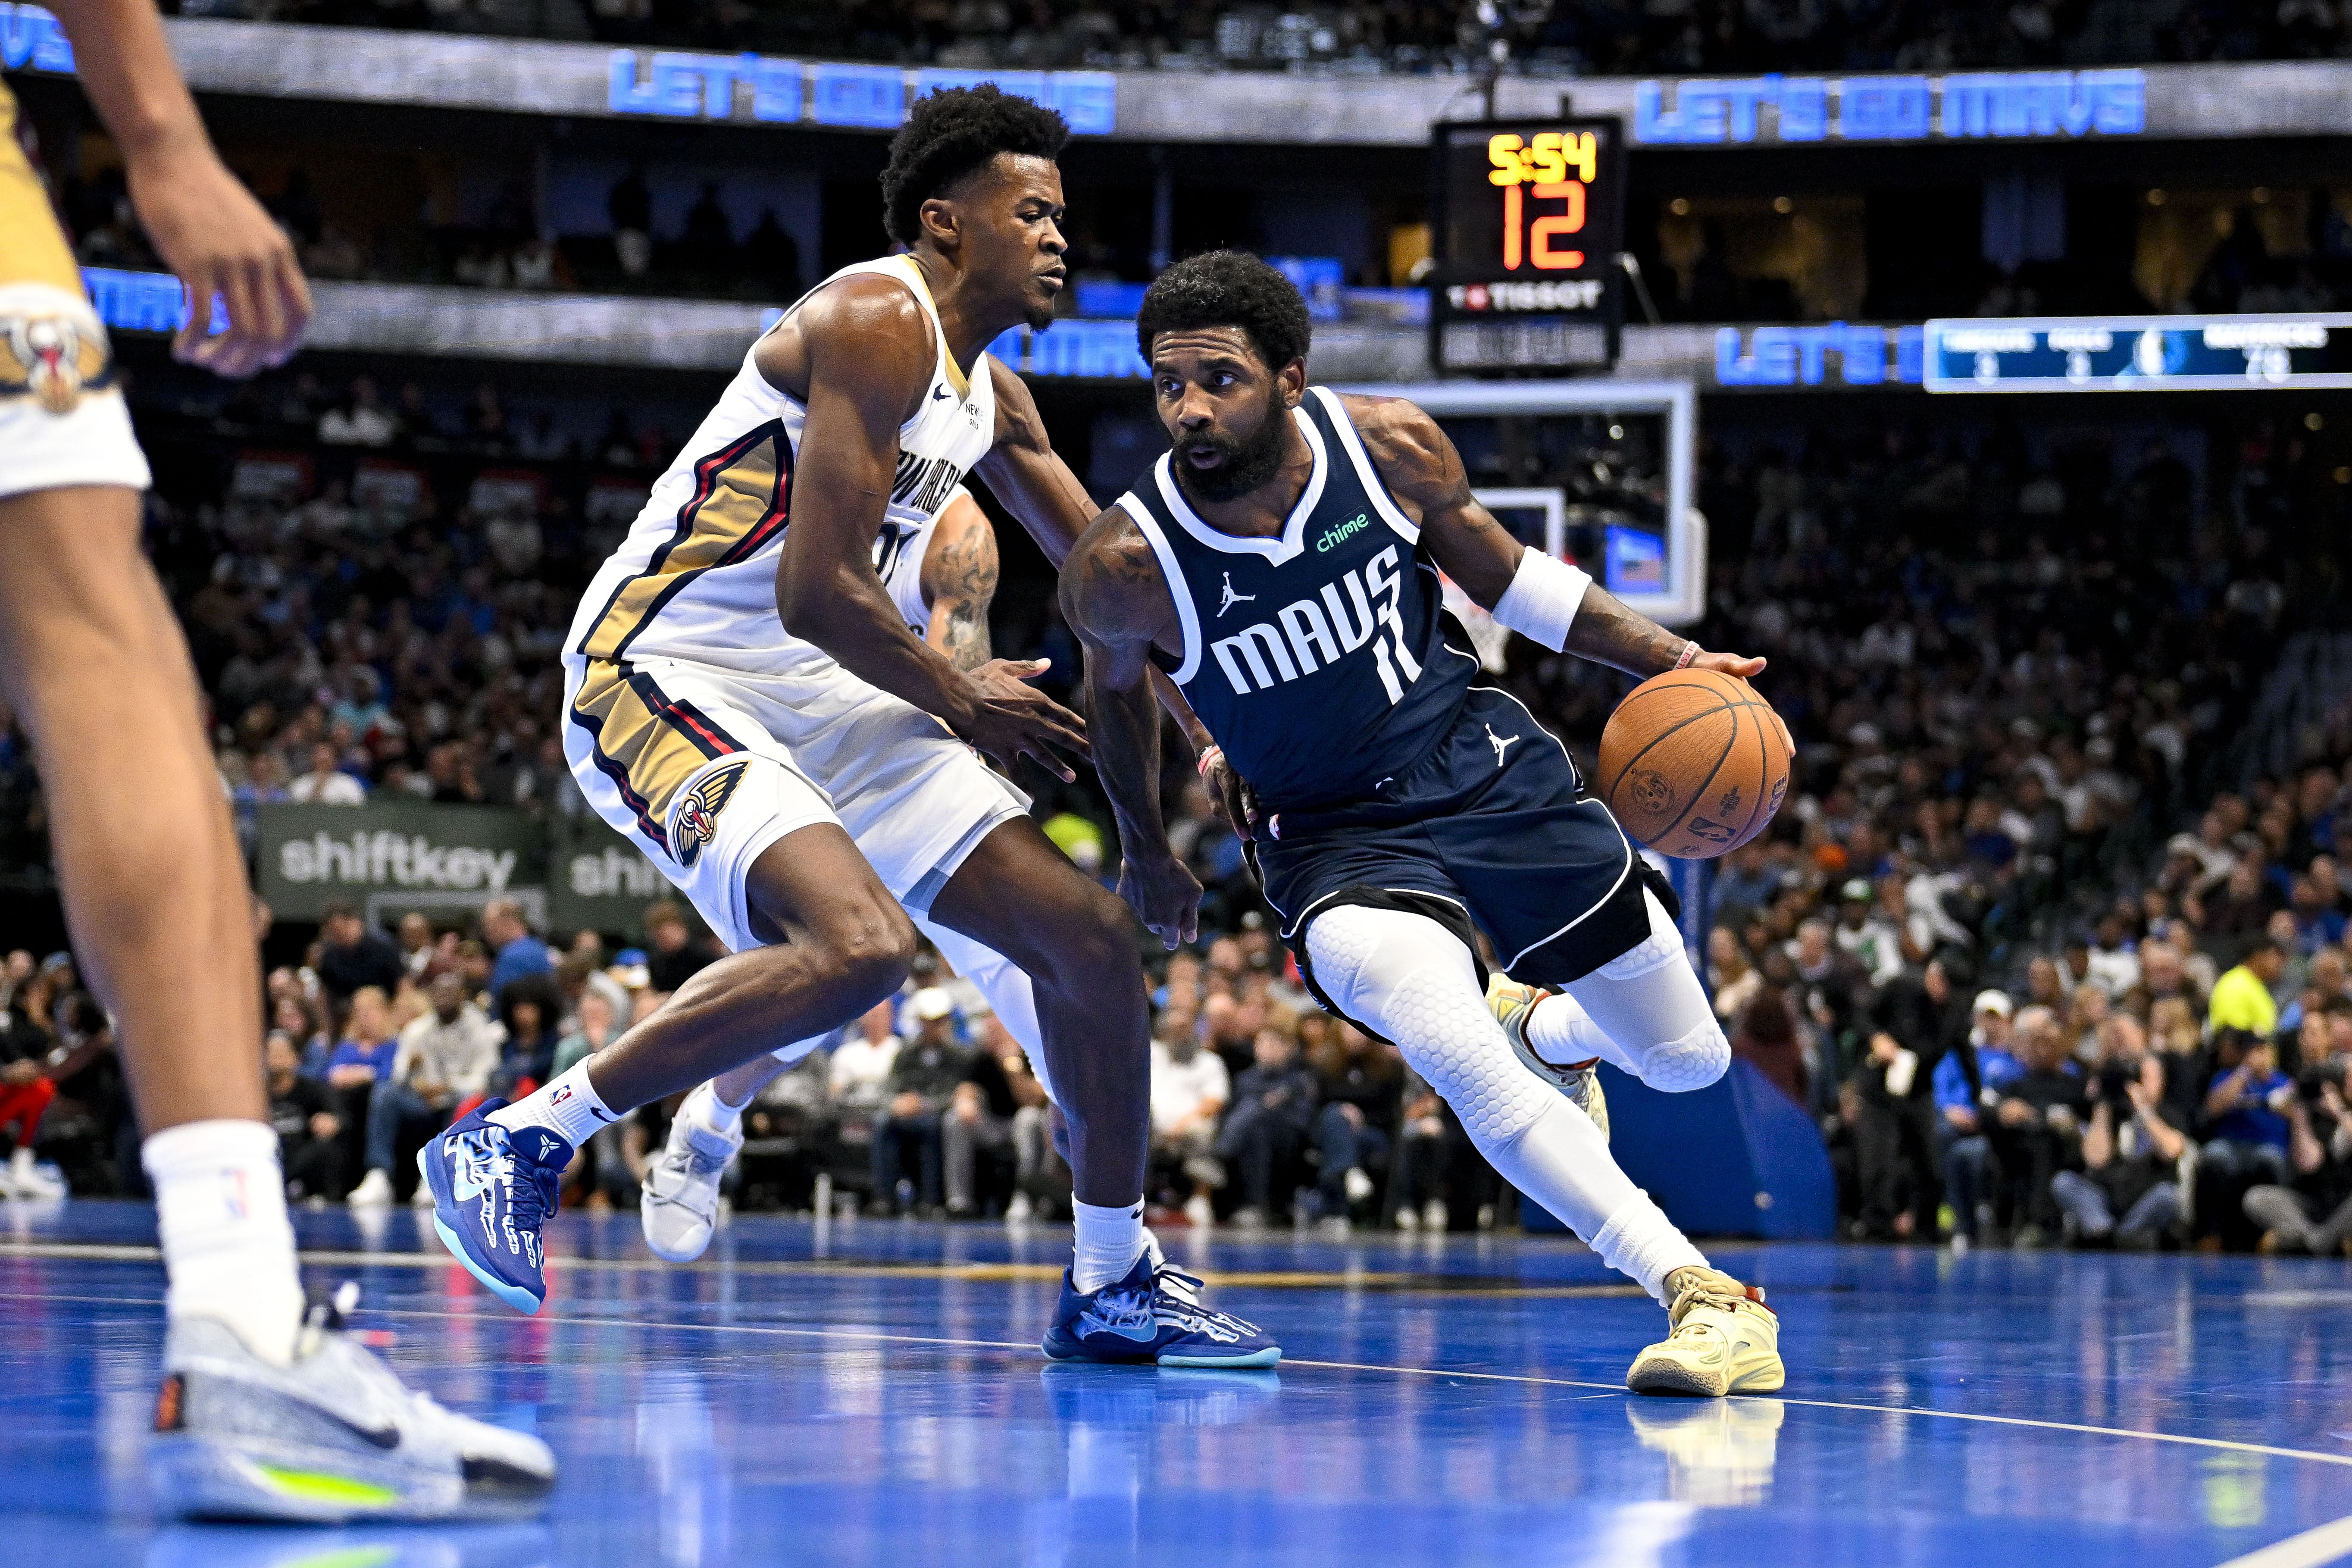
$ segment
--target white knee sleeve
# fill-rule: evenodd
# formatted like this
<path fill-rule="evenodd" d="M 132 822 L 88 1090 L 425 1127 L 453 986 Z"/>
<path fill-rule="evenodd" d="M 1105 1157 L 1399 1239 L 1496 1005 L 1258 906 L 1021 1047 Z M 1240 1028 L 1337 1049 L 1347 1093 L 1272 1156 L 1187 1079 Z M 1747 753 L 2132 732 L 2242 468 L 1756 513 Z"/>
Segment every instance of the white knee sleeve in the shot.
<path fill-rule="evenodd" d="M 1541 1004 L 1530 1022 L 1530 1040 L 1546 1058 L 1565 1062 L 1599 1056 L 1654 1088 L 1671 1092 L 1691 1091 L 1717 1081 L 1728 1068 L 1731 1048 L 1689 962 L 1679 933 L 1653 892 L 1643 890 L 1653 931 L 1642 943 L 1568 986 L 1563 996 Z"/>
<path fill-rule="evenodd" d="M 971 938 L 917 914 L 915 923 L 958 974 L 970 980 L 982 992 L 1013 1039 L 1023 1047 L 1032 1072 L 1049 1100 L 1060 1103 L 1047 1072 L 1032 978 L 1005 957 Z"/>
<path fill-rule="evenodd" d="M 1655 1296 L 1667 1271 L 1704 1259 L 1616 1164 L 1601 1132 L 1580 1109 L 1522 1063 L 1483 999 L 1471 951 L 1436 921 L 1400 911 L 1346 906 L 1315 916 L 1306 943 L 1316 981 L 1339 1008 L 1394 1040 L 1406 1058 L 1454 1108 L 1478 1150 L 1507 1182 L 1550 1210 L 1618 1269 L 1633 1277 Z"/>
<path fill-rule="evenodd" d="M 1396 1043 L 1406 1058 L 1452 1107 L 1480 1150 L 1512 1140 L 1534 1122 L 1558 1092 L 1519 1062 L 1478 991 L 1474 956 L 1459 939 L 1434 920 L 1403 911 L 1341 906 L 1313 917 L 1306 940 L 1316 981 L 1343 1012 L 1368 1024 Z"/>

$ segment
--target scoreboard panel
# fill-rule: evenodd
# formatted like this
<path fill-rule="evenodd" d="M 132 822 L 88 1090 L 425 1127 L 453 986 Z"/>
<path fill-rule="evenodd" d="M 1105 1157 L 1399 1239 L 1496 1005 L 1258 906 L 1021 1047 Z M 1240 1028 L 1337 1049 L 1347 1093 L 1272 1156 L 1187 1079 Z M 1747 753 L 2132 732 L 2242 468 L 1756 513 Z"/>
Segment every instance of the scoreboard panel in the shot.
<path fill-rule="evenodd" d="M 1924 385 L 1935 393 L 2310 389 L 2352 388 L 2352 313 L 2283 313 L 2273 315 L 1933 320 L 1924 328 Z"/>
<path fill-rule="evenodd" d="M 1612 119 L 1559 117 L 1437 124 L 1433 131 L 1434 181 L 1430 320 L 1432 364 L 1441 374 L 1601 370 L 1614 365 L 1623 316 L 1622 237 L 1626 177 L 1622 122 Z"/>

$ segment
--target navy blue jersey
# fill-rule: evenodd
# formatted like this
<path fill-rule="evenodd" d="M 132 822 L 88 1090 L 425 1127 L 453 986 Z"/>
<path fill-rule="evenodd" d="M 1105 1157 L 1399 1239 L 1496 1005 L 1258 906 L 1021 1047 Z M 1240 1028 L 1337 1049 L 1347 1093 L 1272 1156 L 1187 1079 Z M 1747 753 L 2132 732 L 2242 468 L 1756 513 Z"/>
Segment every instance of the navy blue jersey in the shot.
<path fill-rule="evenodd" d="M 1296 809 L 1369 795 L 1379 780 L 1403 772 L 1429 753 L 1450 730 L 1478 666 L 1474 656 L 1446 643 L 1438 571 L 1420 545 L 1420 531 L 1394 503 L 1335 393 L 1312 386 L 1294 416 L 1315 459 L 1308 482 L 1278 538 L 1242 538 L 1218 532 L 1195 514 L 1179 488 L 1169 454 L 1121 503 L 1155 551 L 1177 606 L 1184 648 L 1177 659 L 1152 652 L 1267 810 Z"/>

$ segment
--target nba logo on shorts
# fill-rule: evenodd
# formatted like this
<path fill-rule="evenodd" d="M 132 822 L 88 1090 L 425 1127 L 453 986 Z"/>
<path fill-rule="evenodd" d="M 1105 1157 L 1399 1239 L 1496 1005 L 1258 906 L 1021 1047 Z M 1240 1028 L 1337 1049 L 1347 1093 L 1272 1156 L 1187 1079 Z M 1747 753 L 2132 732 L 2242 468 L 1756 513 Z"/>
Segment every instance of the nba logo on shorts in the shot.
<path fill-rule="evenodd" d="M 718 818 L 740 784 L 749 763 L 737 762 L 712 771 L 679 797 L 669 830 L 673 855 L 681 867 L 692 868 L 703 848 L 716 837 Z"/>

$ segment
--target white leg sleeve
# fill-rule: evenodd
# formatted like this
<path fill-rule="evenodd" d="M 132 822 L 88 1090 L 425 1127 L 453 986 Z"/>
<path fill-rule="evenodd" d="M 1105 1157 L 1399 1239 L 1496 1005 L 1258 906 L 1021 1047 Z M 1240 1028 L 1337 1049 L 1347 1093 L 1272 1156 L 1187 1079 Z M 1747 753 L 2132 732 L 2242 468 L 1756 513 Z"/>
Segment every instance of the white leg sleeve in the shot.
<path fill-rule="evenodd" d="M 1731 1048 L 1690 963 L 1679 933 L 1653 892 L 1643 889 L 1653 931 L 1642 943 L 1568 986 L 1566 992 L 1539 1004 L 1529 1022 L 1529 1042 L 1544 1059 L 1568 1065 L 1599 1057 L 1656 1089 L 1671 1092 L 1691 1091 L 1717 1081 L 1728 1068 Z"/>
<path fill-rule="evenodd" d="M 1005 957 L 970 937 L 936 923 L 925 915 L 915 915 L 915 923 L 957 973 L 970 980 L 982 993 L 1013 1040 L 1022 1047 L 1033 1072 L 1050 1101 L 1060 1103 L 1047 1075 L 1032 978 Z"/>
<path fill-rule="evenodd" d="M 1658 1296 L 1667 1272 L 1705 1260 L 1616 1164 L 1601 1134 L 1581 1110 L 1520 1062 L 1479 991 L 1472 952 L 1434 920 L 1401 911 L 1341 906 L 1315 916 L 1306 942 L 1316 980 L 1341 1010 L 1370 1024 L 1398 1045 L 1406 1058 L 1454 1108 L 1478 1150 L 1512 1185 L 1538 1201 L 1596 1248 L 1603 1259 Z"/>

